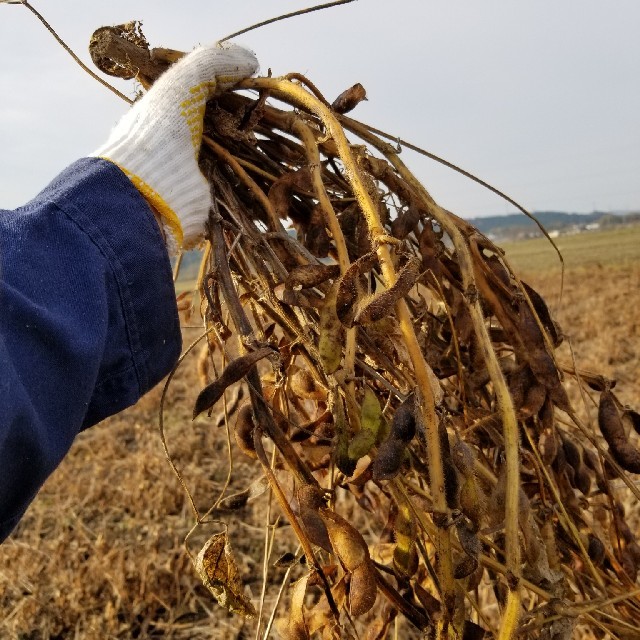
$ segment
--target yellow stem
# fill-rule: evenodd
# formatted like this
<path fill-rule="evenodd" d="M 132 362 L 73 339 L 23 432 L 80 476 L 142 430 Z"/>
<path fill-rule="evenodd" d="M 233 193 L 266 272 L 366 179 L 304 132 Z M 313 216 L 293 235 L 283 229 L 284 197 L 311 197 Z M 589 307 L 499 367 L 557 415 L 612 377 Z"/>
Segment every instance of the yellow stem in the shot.
<path fill-rule="evenodd" d="M 455 598 L 451 550 L 451 542 L 449 530 L 445 525 L 448 513 L 445 495 L 444 470 L 438 431 L 438 422 L 435 410 L 434 396 L 428 366 L 421 351 L 413 326 L 410 313 L 405 301 L 401 299 L 395 306 L 402 334 L 413 365 L 417 384 L 423 399 L 421 408 L 428 442 L 429 467 L 435 514 L 440 525 L 437 541 L 439 579 L 447 607 L 452 606 Z M 274 78 L 256 78 L 243 81 L 241 87 L 270 91 L 296 104 L 319 117 L 336 145 L 347 179 L 365 217 L 372 242 L 376 249 L 385 284 L 389 288 L 395 283 L 397 278 L 390 250 L 384 239 L 386 232 L 380 220 L 377 207 L 371 198 L 352 153 L 350 145 L 341 126 L 334 113 L 323 103 L 303 88 L 286 80 Z"/>
<path fill-rule="evenodd" d="M 494 388 L 499 409 L 502 417 L 505 446 L 506 468 L 505 526 L 507 568 L 512 577 L 509 587 L 514 596 L 509 601 L 517 621 L 517 606 L 520 601 L 519 591 L 521 575 L 518 531 L 519 491 L 520 487 L 518 425 L 511 397 L 495 353 L 492 347 L 485 320 L 478 298 L 472 261 L 468 246 L 450 214 L 440 207 L 395 153 L 390 150 L 389 145 L 370 133 L 363 125 L 350 121 L 349 125 L 356 134 L 382 152 L 398 173 L 413 190 L 417 197 L 421 199 L 428 211 L 452 240 L 458 258 L 468 305 L 474 328 Z M 513 621 L 506 622 L 503 618 L 501 630 L 515 629 Z"/>
<path fill-rule="evenodd" d="M 322 179 L 320 157 L 316 140 L 310 128 L 302 120 L 297 120 L 293 125 L 292 129 L 300 138 L 305 148 L 316 196 L 325 215 L 326 221 L 335 243 L 339 266 L 342 274 L 346 272 L 350 265 L 350 261 L 346 244 L 336 213 L 331 203 Z M 351 327 L 346 332 L 345 359 L 345 370 L 346 378 L 352 381 L 347 384 L 347 388 L 352 400 L 355 402 L 355 386 L 353 380 L 355 368 L 357 327 Z"/>

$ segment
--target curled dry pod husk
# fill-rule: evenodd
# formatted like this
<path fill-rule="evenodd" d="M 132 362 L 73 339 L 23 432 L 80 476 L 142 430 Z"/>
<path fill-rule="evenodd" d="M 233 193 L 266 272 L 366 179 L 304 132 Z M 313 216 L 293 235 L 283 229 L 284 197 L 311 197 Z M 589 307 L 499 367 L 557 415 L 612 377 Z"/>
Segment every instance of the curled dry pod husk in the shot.
<path fill-rule="evenodd" d="M 246 403 L 239 409 L 234 427 L 234 434 L 236 442 L 240 450 L 246 455 L 251 458 L 257 459 L 254 443 L 254 432 L 255 426 L 253 420 L 253 411 L 250 403 Z"/>
<path fill-rule="evenodd" d="M 391 437 L 406 443 L 410 442 L 414 437 L 416 432 L 415 401 L 415 395 L 412 394 L 398 407 L 393 417 L 390 431 Z"/>
<path fill-rule="evenodd" d="M 375 481 L 388 480 L 396 476 L 400 469 L 405 458 L 406 443 L 392 438 L 387 438 L 380 446 L 372 465 L 373 478 Z"/>
<path fill-rule="evenodd" d="M 599 406 L 598 419 L 599 428 L 608 444 L 612 456 L 622 468 L 633 473 L 640 473 L 640 451 L 629 442 L 625 434 L 624 427 L 613 393 L 607 388 L 601 393 Z"/>
<path fill-rule="evenodd" d="M 314 287 L 330 279 L 336 278 L 339 274 L 340 270 L 338 265 L 306 264 L 292 269 L 289 273 L 286 280 L 286 286 L 291 289 L 303 288 L 302 289 Z"/>
<path fill-rule="evenodd" d="M 403 239 L 413 231 L 422 217 L 424 212 L 416 206 L 410 206 L 407 210 L 399 214 L 390 224 L 392 235 L 399 239 Z"/>
<path fill-rule="evenodd" d="M 269 190 L 268 197 L 280 218 L 285 219 L 290 217 L 295 220 L 296 215 L 291 215 L 292 191 L 296 190 L 301 191 L 313 191 L 313 185 L 310 171 L 308 167 L 304 167 L 300 169 L 286 174 L 275 180 Z"/>
<path fill-rule="evenodd" d="M 370 560 L 368 547 L 361 534 L 348 522 L 343 517 L 325 508 L 320 510 L 320 514 L 326 526 L 332 546 L 334 551 L 341 561 L 347 571 L 353 571 L 363 563 Z"/>
<path fill-rule="evenodd" d="M 364 614 L 371 610 L 375 603 L 377 594 L 376 570 L 371 560 L 364 562 L 351 573 L 349 602 L 350 600 L 350 614 L 357 617 Z"/>
<path fill-rule="evenodd" d="M 393 310 L 396 303 L 402 298 L 408 294 L 415 284 L 420 275 L 421 262 L 416 258 L 411 258 L 407 264 L 400 272 L 395 283 L 388 289 L 382 293 L 375 295 L 364 302 L 355 315 L 354 322 L 363 325 L 380 320 L 390 314 Z"/>
<path fill-rule="evenodd" d="M 366 100 L 366 91 L 362 84 L 357 83 L 352 86 L 340 94 L 334 101 L 331 106 L 334 111 L 340 114 L 346 113 L 354 109 L 361 101 Z"/>
<path fill-rule="evenodd" d="M 336 313 L 341 322 L 346 326 L 350 327 L 353 322 L 353 316 L 356 310 L 357 303 L 360 292 L 358 281 L 359 277 L 364 273 L 372 269 L 378 260 L 375 252 L 370 252 L 361 257 L 350 265 L 338 282 L 336 297 Z"/>

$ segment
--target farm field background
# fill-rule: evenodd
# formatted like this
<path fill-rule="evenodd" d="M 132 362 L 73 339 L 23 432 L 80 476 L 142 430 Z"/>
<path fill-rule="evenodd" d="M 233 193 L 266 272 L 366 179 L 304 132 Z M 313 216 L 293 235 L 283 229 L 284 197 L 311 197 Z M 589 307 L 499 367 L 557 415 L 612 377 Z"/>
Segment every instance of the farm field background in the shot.
<path fill-rule="evenodd" d="M 157 638 L 194 639 L 254 637 L 253 624 L 229 615 L 215 604 L 192 568 L 181 541 L 194 523 L 188 499 L 165 459 L 157 427 L 161 388 L 157 388 L 132 408 L 81 434 L 67 457 L 42 490 L 12 537 L 0 547 L 0 637 L 28 640 L 75 638 Z M 506 256 L 519 274 L 545 297 L 567 337 L 558 357 L 570 366 L 572 345 L 578 367 L 598 371 L 617 380 L 620 400 L 640 408 L 640 382 L 637 375 L 640 352 L 640 226 L 556 238 L 566 262 L 564 289 L 560 299 L 560 269 L 556 255 L 546 240 L 531 240 L 505 246 Z M 218 416 L 191 421 L 191 409 L 200 386 L 195 369 L 195 355 L 188 356 L 167 393 L 165 417 L 166 438 L 173 457 L 193 495 L 197 507 L 203 514 L 226 488 L 226 496 L 246 488 L 259 472 L 239 453 L 232 438 L 228 443 L 224 425 L 217 426 Z M 293 537 L 265 498 L 236 511 L 216 511 L 209 516 L 227 522 L 243 579 L 257 604 L 261 598 L 264 540 L 274 534 L 268 567 L 268 588 L 265 594 L 265 618 L 270 614 L 286 569 L 272 565 L 285 551 L 295 551 Z M 223 526 L 214 522 L 195 533 L 192 549 L 197 552 L 200 543 Z M 185 329 L 185 347 L 199 334 L 197 329 Z M 595 419 L 595 405 L 587 403 L 581 411 Z M 576 388 L 572 399 L 579 405 L 581 396 Z M 233 468 L 229 466 L 228 449 L 232 450 Z M 398 637 L 410 637 L 403 626 Z"/>

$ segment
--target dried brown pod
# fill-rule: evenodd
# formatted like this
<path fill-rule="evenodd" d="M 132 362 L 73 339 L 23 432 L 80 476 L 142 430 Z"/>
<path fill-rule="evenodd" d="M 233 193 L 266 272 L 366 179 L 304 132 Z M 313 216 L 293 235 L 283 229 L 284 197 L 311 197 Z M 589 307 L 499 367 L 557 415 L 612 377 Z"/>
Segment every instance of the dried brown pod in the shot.
<path fill-rule="evenodd" d="M 416 547 L 417 527 L 412 512 L 405 504 L 398 511 L 395 519 L 393 531 L 396 543 L 393 555 L 393 565 L 397 575 L 408 578 L 414 575 L 418 568 L 419 559 Z"/>
<path fill-rule="evenodd" d="M 239 509 L 243 507 L 247 504 L 250 494 L 249 488 L 242 491 L 231 495 L 224 498 L 217 504 L 220 509 L 235 510 Z"/>
<path fill-rule="evenodd" d="M 321 548 L 330 553 L 333 551 L 326 526 L 323 520 L 315 510 L 301 506 L 300 511 L 300 517 L 305 531 L 311 543 Z"/>
<path fill-rule="evenodd" d="M 519 417 L 525 419 L 533 415 L 537 415 L 542 408 L 547 396 L 547 390 L 543 385 L 534 383 L 533 385 L 526 390 L 524 400 L 519 412 Z"/>
<path fill-rule="evenodd" d="M 416 432 L 415 401 L 415 395 L 411 394 L 396 410 L 391 423 L 390 436 L 405 443 L 409 443 L 414 437 Z"/>
<path fill-rule="evenodd" d="M 251 458 L 257 459 L 254 442 L 254 433 L 255 425 L 253 419 L 253 411 L 250 403 L 246 403 L 238 411 L 234 427 L 234 434 L 236 442 L 240 450 L 246 455 Z"/>
<path fill-rule="evenodd" d="M 334 111 L 340 114 L 344 114 L 354 109 L 361 101 L 366 100 L 366 91 L 362 84 L 357 83 L 352 86 L 341 93 L 334 101 L 331 106 Z"/>
<path fill-rule="evenodd" d="M 629 422 L 636 433 L 640 434 L 640 414 L 634 410 L 628 407 L 625 407 L 622 412 L 622 417 L 623 421 Z"/>
<path fill-rule="evenodd" d="M 193 412 L 193 418 L 197 417 L 200 413 L 213 407 L 217 401 L 221 398 L 225 390 L 232 384 L 243 378 L 257 362 L 278 352 L 271 347 L 268 346 L 259 348 L 245 355 L 238 357 L 227 365 L 218 379 L 203 389 L 197 397 Z"/>
<path fill-rule="evenodd" d="M 543 463 L 549 466 L 555 462 L 558 452 L 559 444 L 555 424 L 553 403 L 548 396 L 539 414 L 541 431 L 538 440 L 538 449 Z"/>
<path fill-rule="evenodd" d="M 477 529 L 473 523 L 461 519 L 456 525 L 457 536 L 460 543 L 466 556 L 454 569 L 454 578 L 459 579 L 464 578 L 472 574 L 478 568 L 478 557 L 481 550 L 481 544 L 476 534 Z"/>
<path fill-rule="evenodd" d="M 353 571 L 363 563 L 370 560 L 368 547 L 361 534 L 348 522 L 342 517 L 328 509 L 324 508 L 319 511 L 320 515 L 325 523 L 333 549 L 347 571 Z"/>
<path fill-rule="evenodd" d="M 325 373 L 330 374 L 335 372 L 340 365 L 342 357 L 343 327 L 336 313 L 336 296 L 338 283 L 334 283 L 326 297 L 325 303 L 320 311 L 318 347 L 321 362 L 323 366 Z"/>
<path fill-rule="evenodd" d="M 405 459 L 405 454 L 406 444 L 403 442 L 394 438 L 387 438 L 380 446 L 372 465 L 373 478 L 375 481 L 388 480 L 394 478 L 400 470 Z"/>
<path fill-rule="evenodd" d="M 350 608 L 350 614 L 357 617 L 364 614 L 371 610 L 375 603 L 377 594 L 377 587 L 376 570 L 372 562 L 368 560 L 357 567 L 351 574 L 349 598 Z"/>
<path fill-rule="evenodd" d="M 633 473 L 640 473 L 640 451 L 633 446 L 628 440 L 614 394 L 607 388 L 601 393 L 599 405 L 598 418 L 599 427 L 609 447 L 611 455 L 622 468 Z"/>
<path fill-rule="evenodd" d="M 561 329 L 552 316 L 545 301 L 539 293 L 524 281 L 521 282 L 536 312 L 541 323 L 547 332 L 554 347 L 558 347 L 562 342 L 563 338 Z"/>
<path fill-rule="evenodd" d="M 595 566 L 599 567 L 603 565 L 606 555 L 606 550 L 604 545 L 597 536 L 592 533 L 588 534 L 588 554 Z"/>

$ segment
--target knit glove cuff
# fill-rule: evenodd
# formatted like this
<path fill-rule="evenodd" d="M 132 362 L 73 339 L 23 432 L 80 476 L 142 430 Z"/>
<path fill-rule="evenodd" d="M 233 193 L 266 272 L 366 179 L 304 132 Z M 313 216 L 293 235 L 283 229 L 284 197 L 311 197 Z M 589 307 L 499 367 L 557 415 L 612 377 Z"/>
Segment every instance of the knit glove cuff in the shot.
<path fill-rule="evenodd" d="M 206 101 L 214 95 L 232 87 L 241 80 L 254 74 L 258 68 L 258 61 L 252 52 L 237 45 L 225 43 L 198 48 L 170 67 L 118 123 L 106 143 L 90 155 L 111 161 L 123 171 L 161 217 L 170 254 L 194 246 L 202 236 L 211 203 L 211 197 L 208 182 L 199 170 L 198 159 L 201 144 Z"/>

